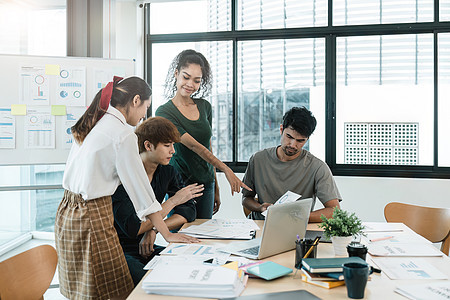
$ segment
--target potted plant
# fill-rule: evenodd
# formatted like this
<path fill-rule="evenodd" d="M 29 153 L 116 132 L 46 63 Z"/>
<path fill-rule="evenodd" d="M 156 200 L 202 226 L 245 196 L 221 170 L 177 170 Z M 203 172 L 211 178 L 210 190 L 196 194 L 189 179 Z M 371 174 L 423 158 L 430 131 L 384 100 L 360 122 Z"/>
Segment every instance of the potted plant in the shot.
<path fill-rule="evenodd" d="M 324 236 L 327 238 L 331 238 L 336 256 L 344 256 L 347 254 L 346 250 L 346 246 L 353 240 L 353 236 L 360 235 L 364 235 L 363 231 L 365 227 L 362 225 L 362 221 L 357 217 L 355 213 L 350 213 L 346 211 L 339 208 L 335 207 L 333 211 L 332 218 L 328 219 L 323 215 L 321 217 L 322 221 L 319 225 L 320 228 L 324 229 Z"/>

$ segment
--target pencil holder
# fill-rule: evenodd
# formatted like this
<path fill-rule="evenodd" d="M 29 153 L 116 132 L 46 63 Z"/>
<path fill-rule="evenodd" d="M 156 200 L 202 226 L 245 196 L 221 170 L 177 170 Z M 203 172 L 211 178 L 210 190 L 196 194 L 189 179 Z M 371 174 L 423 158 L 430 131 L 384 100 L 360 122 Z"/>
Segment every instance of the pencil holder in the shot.
<path fill-rule="evenodd" d="M 314 240 L 309 239 L 304 240 L 296 241 L 295 263 L 295 268 L 296 268 L 300 269 L 302 264 L 302 259 L 304 256 L 313 245 Z M 310 253 L 309 252 L 308 258 L 316 258 L 317 256 L 317 244 Z"/>

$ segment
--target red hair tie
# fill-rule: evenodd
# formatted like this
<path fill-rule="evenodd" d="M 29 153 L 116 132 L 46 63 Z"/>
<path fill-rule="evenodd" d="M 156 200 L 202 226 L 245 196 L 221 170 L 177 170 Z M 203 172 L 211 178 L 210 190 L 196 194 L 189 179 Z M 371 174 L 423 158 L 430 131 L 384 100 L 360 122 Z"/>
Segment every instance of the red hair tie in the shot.
<path fill-rule="evenodd" d="M 113 81 L 108 83 L 102 90 L 101 95 L 100 104 L 100 108 L 105 111 L 108 109 L 111 100 L 113 88 L 114 84 L 116 84 L 124 78 L 120 77 L 114 76 Z"/>

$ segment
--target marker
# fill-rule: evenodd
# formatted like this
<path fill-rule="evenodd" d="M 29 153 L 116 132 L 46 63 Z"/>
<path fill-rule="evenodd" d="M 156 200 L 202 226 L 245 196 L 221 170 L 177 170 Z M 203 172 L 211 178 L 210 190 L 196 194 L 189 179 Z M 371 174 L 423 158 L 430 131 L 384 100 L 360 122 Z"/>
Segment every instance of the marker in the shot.
<path fill-rule="evenodd" d="M 394 236 L 385 236 L 387 237 L 383 237 L 372 239 L 370 239 L 370 242 L 375 242 L 379 241 L 386 240 L 394 238 Z"/>
<path fill-rule="evenodd" d="M 300 237 L 297 233 L 296 239 L 297 237 L 297 242 L 300 242 Z"/>
<path fill-rule="evenodd" d="M 372 266 L 371 267 L 372 272 L 377 273 L 381 273 L 381 270 Z"/>

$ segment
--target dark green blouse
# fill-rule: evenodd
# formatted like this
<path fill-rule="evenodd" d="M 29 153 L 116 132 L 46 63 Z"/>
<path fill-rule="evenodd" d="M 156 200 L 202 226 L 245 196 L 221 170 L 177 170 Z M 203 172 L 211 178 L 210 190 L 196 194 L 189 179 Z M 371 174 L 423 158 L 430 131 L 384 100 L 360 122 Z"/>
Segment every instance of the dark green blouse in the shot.
<path fill-rule="evenodd" d="M 210 145 L 212 133 L 212 108 L 210 103 L 203 99 L 193 99 L 199 111 L 199 119 L 194 121 L 186 118 L 170 100 L 158 108 L 156 112 L 156 116 L 161 116 L 171 121 L 177 128 L 181 136 L 186 133 L 190 134 L 195 140 L 211 151 Z M 201 157 L 181 143 L 175 143 L 175 153 L 170 162 L 182 175 L 187 184 L 194 183 L 209 183 L 214 181 L 214 170 L 213 166 L 205 161 Z"/>

